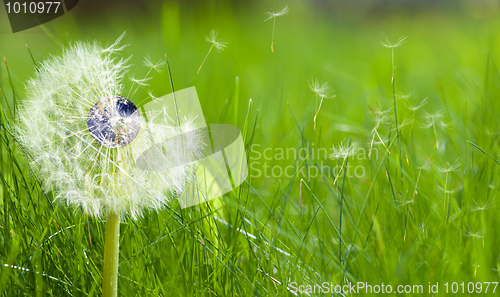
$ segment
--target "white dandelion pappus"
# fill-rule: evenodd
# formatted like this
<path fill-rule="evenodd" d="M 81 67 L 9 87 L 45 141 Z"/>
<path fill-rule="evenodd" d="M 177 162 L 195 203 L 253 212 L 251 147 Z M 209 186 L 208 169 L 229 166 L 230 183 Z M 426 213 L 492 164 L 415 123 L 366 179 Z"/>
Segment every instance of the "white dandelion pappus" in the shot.
<path fill-rule="evenodd" d="M 272 10 L 271 10 L 267 12 L 266 13 L 268 17 L 263 21 L 269 21 L 267 20 L 273 19 L 273 20 L 272 41 L 271 46 L 272 53 L 274 53 L 274 38 L 275 26 L 276 18 L 287 14 L 289 10 L 287 4 L 281 11 L 275 12 Z"/>
<path fill-rule="evenodd" d="M 146 122 L 132 102 L 124 96 L 124 76 L 127 71 L 129 58 L 117 58 L 115 54 L 124 48 L 120 43 L 123 35 L 112 45 L 106 49 L 96 42 L 78 42 L 64 49 L 61 55 L 52 57 L 41 64 L 38 76 L 26 82 L 26 96 L 17 113 L 17 136 L 33 157 L 33 164 L 38 167 L 45 189 L 50 190 L 53 186 L 56 199 L 81 208 L 86 213 L 97 218 L 112 212 L 121 216 L 127 215 L 134 219 L 141 217 L 144 209 L 159 209 L 184 188 L 191 178 L 191 167 L 179 166 L 163 172 L 149 172 L 136 168 L 134 152 L 138 148 L 151 146 L 160 136 L 164 139 L 192 129 L 188 118 L 178 127 L 172 121 L 161 124 Z M 188 142 L 169 148 L 165 157 L 177 164 L 184 164 L 193 159 L 203 141 L 200 135 L 193 134 Z"/>
<path fill-rule="evenodd" d="M 327 81 L 322 83 L 317 79 L 313 79 L 309 82 L 309 86 L 311 90 L 315 94 L 316 102 L 316 109 L 315 114 L 313 119 L 314 125 L 314 130 L 316 130 L 316 121 L 317 115 L 318 115 L 322 105 L 324 99 L 336 97 L 336 95 L 332 93 L 332 91 Z"/>

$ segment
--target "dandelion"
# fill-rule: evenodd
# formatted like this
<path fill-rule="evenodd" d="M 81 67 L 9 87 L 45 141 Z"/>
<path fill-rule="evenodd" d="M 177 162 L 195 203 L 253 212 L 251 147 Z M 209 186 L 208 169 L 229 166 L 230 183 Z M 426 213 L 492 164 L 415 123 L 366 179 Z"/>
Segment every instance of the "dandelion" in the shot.
<path fill-rule="evenodd" d="M 444 187 L 444 188 L 440 186 L 437 187 L 445 193 L 448 194 L 453 194 L 458 192 L 464 188 L 464 187 L 465 186 L 461 185 L 457 187 L 452 189 L 447 189 L 447 186 Z"/>
<path fill-rule="evenodd" d="M 486 203 L 481 206 L 474 200 L 473 201 L 475 205 L 476 206 L 471 207 L 470 210 L 472 212 L 478 211 L 482 211 L 487 210 L 491 208 L 496 204 L 492 201 L 491 200 L 486 202 Z"/>
<path fill-rule="evenodd" d="M 162 68 L 165 64 L 165 60 L 159 60 L 155 62 L 154 61 L 149 55 L 146 55 L 146 56 L 143 61 L 144 65 L 149 68 L 149 69 L 145 75 L 144 78 L 140 79 L 130 78 L 133 83 L 130 87 L 130 89 L 127 95 L 127 97 L 131 97 L 130 96 L 135 94 L 141 87 L 148 86 L 147 81 L 151 79 L 149 76 L 152 70 L 154 70 L 158 73 L 162 72 L 161 66 Z M 133 93 L 131 93 L 133 88 L 136 84 L 138 85 L 136 89 L 135 89 Z"/>
<path fill-rule="evenodd" d="M 207 54 L 201 64 L 197 72 L 197 74 L 199 73 L 202 67 L 210 53 L 214 47 L 220 52 L 224 50 L 228 43 L 221 40 L 217 40 L 218 31 L 212 30 L 209 35 L 205 37 L 206 41 L 212 44 Z"/>
<path fill-rule="evenodd" d="M 395 119 L 396 138 L 397 136 L 399 154 L 401 170 L 401 179 L 403 176 L 403 162 L 401 144 L 398 121 L 397 105 L 396 98 L 396 92 L 395 73 L 396 65 L 395 67 L 394 52 L 394 48 L 401 46 L 405 41 L 407 37 L 403 36 L 395 43 L 391 43 L 388 38 L 384 36 L 384 41 L 381 41 L 380 44 L 385 47 L 391 49 L 392 71 L 392 80 L 391 80 L 393 92 L 393 99 Z"/>
<path fill-rule="evenodd" d="M 143 171 L 135 166 L 134 155 L 167 137 L 177 136 L 177 129 L 172 121 L 160 125 L 145 121 L 132 101 L 122 96 L 124 89 L 124 76 L 128 68 L 128 58 L 118 58 L 113 56 L 125 47 L 119 45 L 123 35 L 113 45 L 104 49 L 98 42 L 88 43 L 78 42 L 64 49 L 61 56 L 55 56 L 43 62 L 39 68 L 37 77 L 29 80 L 26 85 L 26 99 L 22 102 L 17 114 L 16 133 L 21 144 L 26 147 L 32 157 L 32 165 L 42 178 L 44 188 L 48 191 L 54 189 L 55 199 L 82 210 L 87 214 L 97 218 L 106 217 L 106 222 L 103 277 L 103 296 L 116 296 L 117 286 L 119 227 L 120 219 L 126 216 L 135 219 L 140 218 L 145 209 L 160 209 L 179 193 L 192 178 L 192 168 L 188 166 L 178 166 L 166 172 Z M 203 143 L 201 135 L 192 135 L 184 142 L 171 145 L 162 152 L 171 163 L 182 164 L 194 158 Z M 184 131 L 192 130 L 192 122 L 185 118 L 180 127 Z M 140 85 L 144 80 L 135 81 Z"/>
<path fill-rule="evenodd" d="M 399 47 L 404 44 L 405 40 L 406 42 L 406 37 L 404 36 L 400 37 L 397 42 L 393 43 L 384 35 L 383 38 L 384 40 L 379 42 L 381 45 L 387 48 L 389 48 L 393 49 Z"/>
<path fill-rule="evenodd" d="M 330 158 L 335 159 L 343 159 L 348 157 L 346 156 L 352 156 L 356 154 L 359 150 L 359 147 L 357 142 L 355 142 L 350 145 L 346 142 L 342 141 L 341 142 L 337 147 L 334 144 L 332 147 L 332 152 L 330 156 Z"/>
<path fill-rule="evenodd" d="M 410 130 L 410 136 L 411 136 L 413 129 L 413 124 L 415 120 L 416 111 L 418 110 L 427 104 L 427 102 L 428 98 L 426 97 L 417 105 L 411 105 L 409 102 L 408 106 L 407 106 L 410 111 L 412 111 L 413 115 L 412 116 L 412 124 Z"/>
<path fill-rule="evenodd" d="M 349 143 L 346 141 L 341 141 L 341 143 L 336 147 L 334 144 L 332 147 L 332 152 L 330 156 L 331 159 L 343 159 L 342 164 L 338 173 L 335 178 L 333 183 L 335 184 L 337 180 L 340 176 L 343 169 L 347 162 L 347 157 L 355 155 L 358 151 L 358 144 L 357 142 L 351 143 L 349 139 Z"/>
<path fill-rule="evenodd" d="M 328 83 L 326 82 L 321 83 L 320 81 L 316 79 L 312 79 L 310 83 L 309 81 L 309 86 L 315 95 L 316 99 L 316 110 L 313 121 L 314 121 L 314 130 L 316 130 L 316 119 L 318 114 L 320 110 L 324 99 L 327 98 L 331 98 L 336 97 L 336 95 L 332 93 L 332 92 Z"/>
<path fill-rule="evenodd" d="M 484 245 L 484 234 L 482 230 L 475 232 L 472 231 L 470 227 L 466 227 L 464 233 L 465 236 L 470 237 L 473 239 L 482 239 L 483 241 L 483 247 Z M 477 255 L 476 240 L 473 240 L 474 250 L 475 263 L 474 268 L 475 266 L 474 276 L 476 276 L 477 272 L 477 268 L 479 267 L 477 257 Z"/>
<path fill-rule="evenodd" d="M 438 167 L 438 170 L 444 173 L 453 172 L 458 171 L 460 168 L 461 167 L 460 158 L 457 158 L 454 163 L 450 164 L 452 165 L 448 164 L 447 163 L 447 167 Z"/>
<path fill-rule="evenodd" d="M 494 202 L 490 200 L 481 206 L 474 200 L 473 199 L 475 206 L 471 207 L 469 211 L 474 212 L 479 211 L 481 216 L 481 219 L 482 227 L 485 231 L 486 229 L 486 222 L 484 212 L 485 211 L 495 206 L 495 204 Z M 483 237 L 482 242 L 483 248 L 484 246 L 484 239 Z"/>
<path fill-rule="evenodd" d="M 164 67 L 166 63 L 166 60 L 162 59 L 158 59 L 155 63 L 154 58 L 150 57 L 152 56 L 146 55 L 143 61 L 143 64 L 147 67 L 151 69 L 153 69 L 157 72 L 160 73 L 163 71 L 162 67 Z"/>
<path fill-rule="evenodd" d="M 431 128 L 432 126 L 434 134 L 436 143 L 435 144 L 436 148 L 440 149 L 439 148 L 439 144 L 436 129 L 436 124 L 437 120 L 443 117 L 443 115 L 441 111 L 437 111 L 436 113 L 432 114 L 425 112 L 426 123 L 421 127 L 426 128 Z"/>
<path fill-rule="evenodd" d="M 389 155 L 391 153 L 390 152 L 381 137 L 378 131 L 378 130 L 382 125 L 386 124 L 391 120 L 391 116 L 389 114 L 390 110 L 382 111 L 380 107 L 376 107 L 372 112 L 372 114 L 374 117 L 376 122 L 375 126 L 372 130 L 372 139 L 370 144 L 370 148 L 369 152 L 368 157 L 371 157 L 371 152 L 373 148 L 374 144 L 378 144 L 379 143 L 383 145 Z M 377 136 L 379 140 L 379 141 L 375 142 L 375 136 Z"/>
<path fill-rule="evenodd" d="M 461 165 L 460 162 L 460 158 L 456 158 L 458 159 L 452 164 L 442 168 L 438 167 L 437 169 L 442 172 L 445 173 L 445 180 L 444 189 L 440 186 L 438 186 L 439 189 L 443 191 L 445 196 L 444 202 L 444 206 L 445 208 L 447 204 L 448 205 L 448 209 L 447 213 L 449 213 L 449 197 L 450 195 L 459 191 L 464 187 L 462 186 L 457 187 L 459 188 L 452 189 L 448 189 L 448 176 L 450 172 L 453 172 L 458 171 Z"/>
<path fill-rule="evenodd" d="M 421 166 L 417 167 L 419 170 L 423 170 L 427 172 L 431 172 L 430 171 L 432 167 L 433 163 L 430 159 L 431 158 L 425 158 L 425 162 Z"/>
<path fill-rule="evenodd" d="M 267 21 L 271 19 L 273 19 L 273 23 L 272 38 L 271 46 L 272 54 L 274 51 L 273 45 L 274 43 L 274 38 L 275 26 L 275 22 L 277 17 L 283 16 L 287 14 L 289 10 L 287 4 L 281 11 L 277 12 L 275 12 L 272 10 L 266 13 L 268 17 L 265 21 Z"/>

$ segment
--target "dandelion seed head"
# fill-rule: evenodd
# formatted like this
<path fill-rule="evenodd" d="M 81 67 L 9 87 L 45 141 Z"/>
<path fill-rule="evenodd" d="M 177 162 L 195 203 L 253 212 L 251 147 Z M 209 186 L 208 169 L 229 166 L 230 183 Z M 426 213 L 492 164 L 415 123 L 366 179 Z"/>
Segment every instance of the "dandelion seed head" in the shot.
<path fill-rule="evenodd" d="M 474 199 L 473 201 L 475 205 L 469 208 L 471 212 L 487 210 L 495 206 L 495 205 L 494 201 L 490 200 L 483 204 L 484 205 L 479 205 Z"/>
<path fill-rule="evenodd" d="M 412 111 L 415 111 L 426 105 L 427 103 L 428 98 L 427 97 L 423 99 L 419 104 L 415 105 L 413 105 L 410 103 L 407 104 L 408 109 Z"/>
<path fill-rule="evenodd" d="M 357 142 L 354 142 L 349 145 L 346 141 L 341 141 L 341 143 L 337 146 L 333 145 L 332 148 L 332 152 L 330 156 L 331 159 L 343 159 L 347 157 L 348 156 L 353 156 L 359 151 L 359 147 Z"/>
<path fill-rule="evenodd" d="M 443 114 L 441 110 L 438 111 L 432 114 L 427 112 L 428 111 L 423 111 L 425 112 L 424 119 L 425 117 L 425 121 L 422 125 L 421 124 L 422 128 L 428 128 L 432 127 L 436 125 L 436 120 L 438 120 L 442 118 L 443 116 Z"/>
<path fill-rule="evenodd" d="M 309 82 L 309 86 L 311 90 L 317 97 L 322 99 L 335 97 L 336 96 L 332 91 L 328 83 L 329 82 L 321 82 L 317 79 L 313 79 Z"/>
<path fill-rule="evenodd" d="M 149 86 L 149 84 L 147 83 L 151 78 L 152 77 L 147 77 L 142 79 L 138 79 L 131 77 L 130 80 L 140 86 Z"/>
<path fill-rule="evenodd" d="M 452 172 L 457 171 L 459 170 L 461 166 L 460 159 L 461 158 L 457 158 L 454 163 L 450 165 L 449 163 L 444 167 L 438 167 L 438 170 L 444 173 Z"/>
<path fill-rule="evenodd" d="M 282 11 L 275 12 L 272 10 L 271 10 L 265 13 L 268 17 L 264 20 L 267 21 L 273 18 L 282 16 L 286 15 L 289 11 L 288 5 L 281 10 Z"/>
<path fill-rule="evenodd" d="M 162 68 L 164 65 L 165 67 L 166 61 L 165 59 L 160 59 L 155 62 L 153 58 L 149 55 L 146 55 L 143 61 L 144 66 L 149 67 L 147 68 L 153 69 L 157 72 L 160 73 L 164 70 Z"/>
<path fill-rule="evenodd" d="M 441 126 L 446 129 L 451 129 L 453 126 L 453 121 L 448 122 L 440 121 Z"/>
<path fill-rule="evenodd" d="M 465 227 L 464 234 L 464 235 L 468 237 L 476 238 L 480 239 L 484 237 L 483 232 L 482 230 L 476 232 L 472 232 L 471 228 L 470 227 Z"/>
<path fill-rule="evenodd" d="M 54 190 L 55 198 L 69 205 L 78 207 L 91 216 L 100 217 L 110 212 L 129 216 L 134 219 L 141 217 L 144 209 L 160 209 L 181 191 L 192 178 L 190 166 L 178 166 L 164 172 L 152 172 L 139 169 L 135 163 L 135 155 L 158 142 L 177 135 L 179 131 L 172 120 L 159 124 L 143 120 L 130 100 L 121 96 L 124 90 L 124 77 L 129 67 L 127 63 L 130 58 L 117 58 L 115 54 L 125 47 L 119 44 L 123 35 L 109 47 L 104 48 L 97 42 L 78 42 L 64 49 L 61 55 L 52 57 L 40 64 L 38 75 L 27 82 L 25 96 L 16 115 L 16 136 L 33 158 L 31 165 L 40 176 L 46 191 Z M 181 164 L 194 158 L 203 142 L 203 135 L 194 133 L 163 150 L 163 156 L 172 163 Z M 181 130 L 193 129 L 189 118 L 181 119 Z"/>
<path fill-rule="evenodd" d="M 401 193 L 398 198 L 397 204 L 400 206 L 404 206 L 410 204 L 414 204 L 414 199 L 410 199 L 405 195 Z"/>
<path fill-rule="evenodd" d="M 393 43 L 384 35 L 383 37 L 383 41 L 380 41 L 380 44 L 385 47 L 388 48 L 394 48 L 399 47 L 405 43 L 406 39 L 406 37 L 404 36 L 400 37 L 397 42 Z"/>
<path fill-rule="evenodd" d="M 374 118 L 375 122 L 375 127 L 371 130 L 374 131 L 380 127 L 381 125 L 389 123 L 392 119 L 392 117 L 391 110 L 382 110 L 381 107 L 375 107 L 371 112 L 371 113 Z"/>
<path fill-rule="evenodd" d="M 447 194 L 453 194 L 458 192 L 462 190 L 465 187 L 462 185 L 460 186 L 459 186 L 455 188 L 451 189 L 447 189 L 446 187 L 444 188 L 440 186 L 437 187 L 442 191 Z"/>
<path fill-rule="evenodd" d="M 209 35 L 205 37 L 206 41 L 212 44 L 219 52 L 224 50 L 228 43 L 219 39 L 218 41 L 218 38 L 217 40 L 218 32 L 214 30 L 212 30 Z"/>

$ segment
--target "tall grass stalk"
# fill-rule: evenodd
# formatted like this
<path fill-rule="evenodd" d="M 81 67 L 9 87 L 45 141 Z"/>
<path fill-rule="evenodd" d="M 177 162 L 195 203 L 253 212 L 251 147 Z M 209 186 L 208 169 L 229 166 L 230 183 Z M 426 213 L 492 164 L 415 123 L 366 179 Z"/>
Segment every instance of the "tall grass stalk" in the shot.
<path fill-rule="evenodd" d="M 400 135 L 398 119 L 397 103 L 396 86 L 396 76 L 395 78 L 396 70 L 395 61 L 394 48 L 401 46 L 405 41 L 407 37 L 403 36 L 395 43 L 391 43 L 386 37 L 385 42 L 381 42 L 382 45 L 386 47 L 391 49 L 392 74 L 392 79 L 391 79 L 394 110 L 395 118 L 395 122 L 396 136 L 398 145 L 399 157 L 401 172 L 401 180 L 403 177 L 403 161 Z"/>

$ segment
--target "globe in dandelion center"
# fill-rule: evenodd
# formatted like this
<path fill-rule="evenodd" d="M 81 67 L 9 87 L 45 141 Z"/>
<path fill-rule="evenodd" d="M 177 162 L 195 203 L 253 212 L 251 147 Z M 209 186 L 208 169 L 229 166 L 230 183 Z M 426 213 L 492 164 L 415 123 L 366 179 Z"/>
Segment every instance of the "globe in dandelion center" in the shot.
<path fill-rule="evenodd" d="M 118 96 L 110 96 L 98 100 L 90 109 L 87 119 L 87 123 L 88 129 L 95 141 L 104 146 L 110 148 L 115 148 L 122 147 L 132 142 L 137 135 L 140 129 L 140 116 L 137 107 L 131 101 L 126 98 Z"/>

